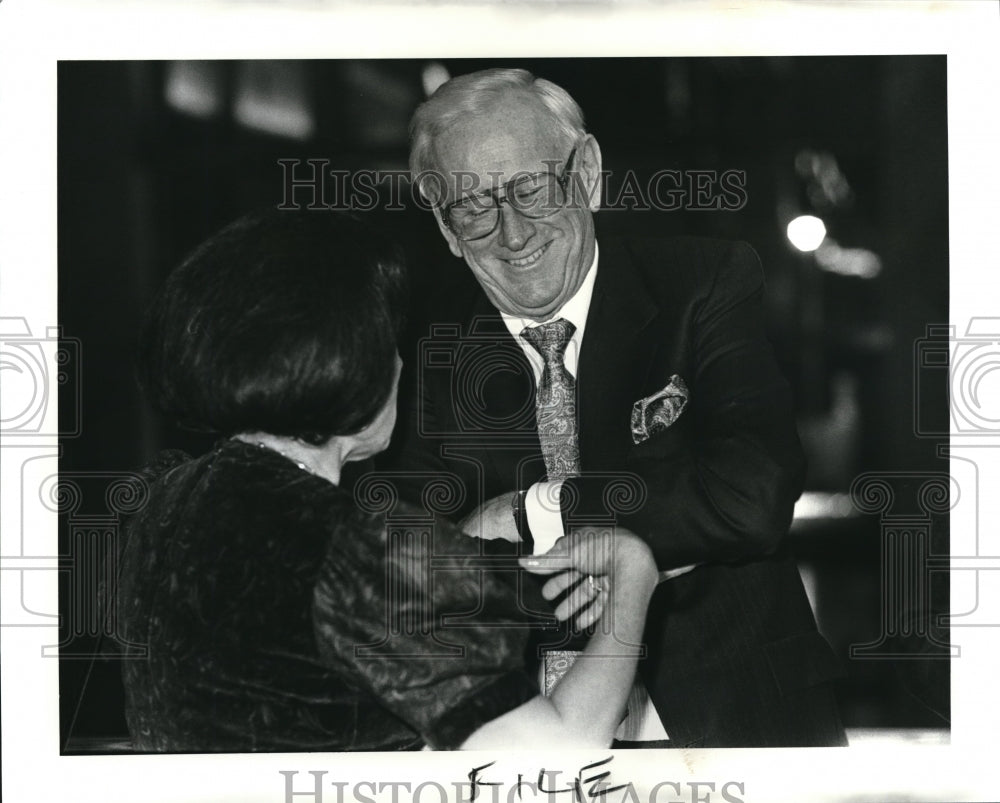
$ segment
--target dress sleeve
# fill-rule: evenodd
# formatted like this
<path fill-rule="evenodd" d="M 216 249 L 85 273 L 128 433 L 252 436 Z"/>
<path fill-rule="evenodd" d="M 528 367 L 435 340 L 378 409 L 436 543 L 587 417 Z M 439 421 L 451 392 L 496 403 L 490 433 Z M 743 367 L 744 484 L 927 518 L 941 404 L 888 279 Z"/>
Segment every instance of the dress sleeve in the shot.
<path fill-rule="evenodd" d="M 478 728 L 539 694 L 537 684 L 523 668 L 528 631 L 508 572 L 494 572 L 485 566 L 477 540 L 460 533 L 453 525 L 443 520 L 403 526 L 387 525 L 382 518 L 356 514 L 335 532 L 315 586 L 313 615 L 319 651 L 324 661 L 420 733 L 428 744 L 437 749 L 456 749 Z"/>

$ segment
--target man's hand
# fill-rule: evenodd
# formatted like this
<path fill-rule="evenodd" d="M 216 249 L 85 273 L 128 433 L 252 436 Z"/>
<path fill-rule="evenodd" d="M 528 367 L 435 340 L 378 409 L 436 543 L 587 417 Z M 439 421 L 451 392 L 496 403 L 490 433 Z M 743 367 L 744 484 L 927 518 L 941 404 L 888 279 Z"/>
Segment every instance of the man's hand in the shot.
<path fill-rule="evenodd" d="M 501 539 L 516 543 L 521 541 L 512 512 L 512 502 L 516 492 L 511 492 L 493 498 L 485 502 L 462 520 L 459 525 L 465 534 L 486 540 Z"/>

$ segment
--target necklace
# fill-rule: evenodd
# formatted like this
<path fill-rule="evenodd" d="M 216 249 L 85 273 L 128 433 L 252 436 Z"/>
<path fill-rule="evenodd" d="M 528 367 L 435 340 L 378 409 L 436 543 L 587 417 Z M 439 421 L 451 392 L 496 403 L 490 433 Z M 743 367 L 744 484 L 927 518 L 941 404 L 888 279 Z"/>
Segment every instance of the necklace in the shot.
<path fill-rule="evenodd" d="M 320 476 L 319 474 L 303 462 L 294 458 L 277 448 L 262 441 L 257 441 L 256 445 L 262 449 L 268 449 L 280 455 L 296 465 L 299 469 L 316 476 Z"/>

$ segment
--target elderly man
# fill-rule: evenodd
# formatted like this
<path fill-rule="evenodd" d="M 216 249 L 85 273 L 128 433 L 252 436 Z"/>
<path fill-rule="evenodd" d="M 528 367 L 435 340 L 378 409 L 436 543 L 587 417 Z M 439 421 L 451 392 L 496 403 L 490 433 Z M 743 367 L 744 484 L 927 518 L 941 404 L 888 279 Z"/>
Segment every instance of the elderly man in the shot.
<path fill-rule="evenodd" d="M 642 676 L 669 744 L 680 747 L 834 745 L 845 741 L 829 683 L 838 671 L 835 657 L 817 629 L 794 562 L 781 549 L 800 488 L 803 463 L 787 386 L 778 372 L 761 323 L 762 271 L 749 246 L 698 239 L 596 242 L 593 215 L 600 205 L 601 153 L 574 100 L 561 88 L 521 70 L 488 70 L 451 79 L 417 110 L 411 125 L 411 170 L 452 253 L 467 262 L 482 290 L 457 322 L 432 326 L 407 364 L 414 380 L 410 414 L 398 435 L 399 467 L 412 478 L 448 475 L 462 486 L 450 514 L 465 517 L 465 530 L 489 539 L 520 540 L 540 554 L 567 530 L 581 526 L 624 526 L 649 543 L 664 577 L 651 603 Z"/>

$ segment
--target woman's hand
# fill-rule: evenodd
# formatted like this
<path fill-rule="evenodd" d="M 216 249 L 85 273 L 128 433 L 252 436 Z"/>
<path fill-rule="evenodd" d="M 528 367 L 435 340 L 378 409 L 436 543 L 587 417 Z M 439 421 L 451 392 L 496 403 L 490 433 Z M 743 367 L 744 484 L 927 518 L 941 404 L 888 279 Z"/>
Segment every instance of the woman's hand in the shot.
<path fill-rule="evenodd" d="M 574 622 L 576 629 L 583 630 L 598 621 L 603 613 L 607 597 L 608 585 L 603 576 L 585 575 L 575 569 L 569 569 L 553 576 L 542 588 L 544 598 L 551 601 L 566 593 L 566 595 L 556 608 L 554 614 L 559 621 L 565 621 L 575 617 Z"/>
<path fill-rule="evenodd" d="M 566 597 L 556 608 L 555 615 L 561 622 L 576 616 L 575 625 L 582 630 L 598 620 L 602 614 L 609 592 L 617 579 L 626 578 L 629 584 L 647 590 L 650 595 L 657 581 L 656 567 L 649 547 L 634 533 L 622 527 L 612 528 L 577 529 L 556 541 L 551 550 L 543 555 L 521 558 L 521 564 L 527 571 L 542 575 L 560 572 L 545 584 L 542 590 L 544 598 L 551 600 L 569 591 Z"/>
<path fill-rule="evenodd" d="M 622 719 L 641 651 L 648 602 L 656 585 L 657 573 L 649 547 L 630 530 L 612 528 L 577 530 L 559 540 L 546 555 L 521 558 L 521 565 L 528 571 L 544 575 L 560 573 L 546 583 L 544 594 L 551 598 L 577 584 L 558 608 L 564 618 L 572 615 L 585 598 L 590 577 L 607 585 L 598 598 L 605 616 L 613 615 L 613 626 L 597 628 L 583 652 L 547 697 L 539 696 L 477 729 L 462 746 L 467 749 L 485 749 L 500 745 L 520 745 L 609 746 Z M 580 613 L 580 618 L 590 617 L 593 604 Z"/>

